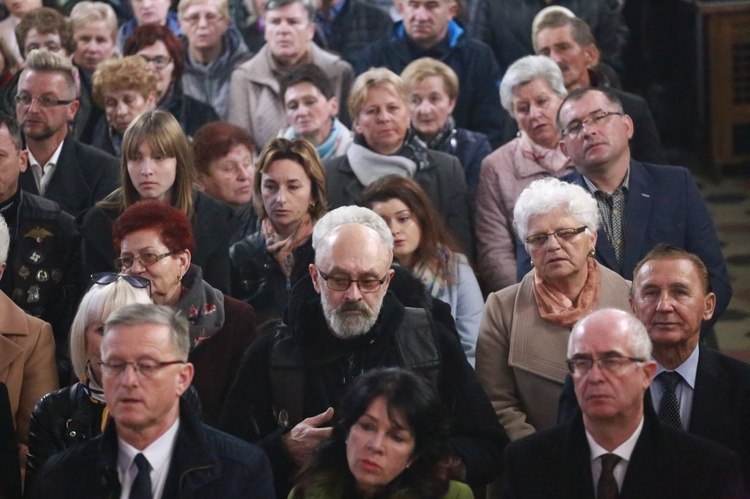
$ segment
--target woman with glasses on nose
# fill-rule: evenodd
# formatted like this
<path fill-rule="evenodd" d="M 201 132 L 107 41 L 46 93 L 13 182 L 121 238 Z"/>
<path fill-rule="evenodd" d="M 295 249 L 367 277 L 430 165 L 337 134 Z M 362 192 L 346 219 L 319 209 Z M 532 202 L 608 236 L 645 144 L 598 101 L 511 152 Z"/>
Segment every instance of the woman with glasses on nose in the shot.
<path fill-rule="evenodd" d="M 454 237 L 447 227 L 421 187 L 413 180 L 396 175 L 389 175 L 369 185 L 363 192 L 363 203 L 383 218 L 393 234 L 394 240 L 393 256 L 398 265 L 410 270 L 425 286 L 430 295 L 449 304 L 464 351 L 470 364 L 474 366 L 476 343 L 484 302 L 476 277 L 464 254 L 460 251 Z"/>
<path fill-rule="evenodd" d="M 228 249 L 231 230 L 230 221 L 232 216 L 231 209 L 200 192 L 194 184 L 193 159 L 187 140 L 177 121 L 171 114 L 157 110 L 140 114 L 128 127 L 123 139 L 121 166 L 120 170 L 122 182 L 120 187 L 81 216 L 80 231 L 83 239 L 84 255 L 84 270 L 89 274 L 104 271 L 116 270 L 112 263 L 117 256 L 111 237 L 112 222 L 125 210 L 139 200 L 150 199 L 165 201 L 182 211 L 191 221 L 197 245 L 191 260 L 203 269 L 203 278 L 221 291 L 228 291 L 230 286 Z"/>
<path fill-rule="evenodd" d="M 308 276 L 308 267 L 314 260 L 311 237 L 315 222 L 327 213 L 325 174 L 315 147 L 303 139 L 276 138 L 270 141 L 256 163 L 253 186 L 253 202 L 260 221 L 260 230 L 232 245 L 230 249 L 230 256 L 232 267 L 232 295 L 252 305 L 258 315 L 259 330 L 263 331 L 272 326 L 281 318 L 291 290 L 300 279 Z"/>
<path fill-rule="evenodd" d="M 123 56 L 139 56 L 145 60 L 155 72 L 157 79 L 157 107 L 171 113 L 176 117 L 185 133 L 188 137 L 192 137 L 201 126 L 207 123 L 221 120 L 214 109 L 209 105 L 183 93 L 182 80 L 185 62 L 184 45 L 180 40 L 167 26 L 153 25 L 145 25 L 137 27 L 130 36 L 126 39 L 123 50 Z"/>
<path fill-rule="evenodd" d="M 476 372 L 495 409 L 499 419 L 512 441 L 556 424 L 558 401 L 568 369 L 565 359 L 570 332 L 575 323 L 593 310 L 604 308 L 617 308 L 628 312 L 630 283 L 617 274 L 598 264 L 593 255 L 599 226 L 597 202 L 585 189 L 553 178 L 534 181 L 520 195 L 513 211 L 517 234 L 532 258 L 534 267 L 521 282 L 488 295 L 477 345 Z"/>
<path fill-rule="evenodd" d="M 36 406 L 32 413 L 29 428 L 28 456 L 26 466 L 26 491 L 32 491 L 33 478 L 49 457 L 71 446 L 101 434 L 108 415 L 102 389 L 101 360 L 99 347 L 102 339 L 103 325 L 110 314 L 123 306 L 136 303 L 150 303 L 150 282 L 147 278 L 133 275 L 129 276 L 108 272 L 93 275 L 91 286 L 81 301 L 70 330 L 69 341 L 69 351 L 75 374 L 79 381 L 72 385 L 46 395 Z"/>
<path fill-rule="evenodd" d="M 170 306 L 188 319 L 191 343 L 189 358 L 195 369 L 193 382 L 202 402 L 204 423 L 217 424 L 228 391 L 244 352 L 256 337 L 255 315 L 251 306 L 225 295 L 202 279 L 202 268 L 191 264 L 191 257 L 196 245 L 190 221 L 182 211 L 163 202 L 150 200 L 138 202 L 126 209 L 113 225 L 112 232 L 119 256 L 114 264 L 122 274 L 147 278 L 151 283 L 151 296 L 155 304 Z"/>

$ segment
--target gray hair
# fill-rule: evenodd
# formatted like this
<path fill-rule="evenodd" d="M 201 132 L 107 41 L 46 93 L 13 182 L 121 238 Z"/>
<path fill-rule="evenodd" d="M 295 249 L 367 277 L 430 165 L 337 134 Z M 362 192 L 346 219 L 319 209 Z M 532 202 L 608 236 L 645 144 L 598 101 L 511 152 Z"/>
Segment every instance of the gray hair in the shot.
<path fill-rule="evenodd" d="M 152 302 L 146 289 L 134 287 L 122 279 L 119 279 L 107 285 L 94 284 L 86 293 L 81 300 L 70 330 L 69 341 L 70 356 L 74 371 L 77 377 L 82 380 L 86 374 L 86 365 L 90 359 L 86 351 L 85 340 L 85 332 L 87 327 L 98 322 L 105 322 L 113 312 L 127 305 L 138 303 L 151 304 Z"/>
<path fill-rule="evenodd" d="M 525 239 L 528 232 L 530 219 L 535 216 L 548 214 L 556 210 L 563 210 L 566 214 L 579 220 L 587 227 L 586 232 L 590 235 L 598 230 L 599 224 L 597 203 L 593 196 L 582 187 L 562 181 L 553 177 L 533 181 L 520 195 L 513 210 L 514 220 L 513 224 L 521 240 Z"/>
<path fill-rule="evenodd" d="M 556 63 L 549 58 L 544 56 L 530 55 L 521 58 L 514 62 L 507 70 L 501 82 L 500 89 L 500 98 L 503 107 L 513 116 L 513 95 L 517 88 L 529 83 L 534 80 L 540 78 L 547 82 L 551 90 L 557 94 L 563 100 L 568 93 L 565 87 L 562 72 Z"/>
<path fill-rule="evenodd" d="M 577 322 L 573 328 L 568 341 L 567 355 L 569 359 L 573 354 L 572 349 L 574 336 L 583 326 L 582 324 L 590 317 L 605 313 L 616 313 L 620 319 L 624 320 L 628 333 L 628 339 L 627 344 L 630 351 L 630 356 L 646 360 L 650 359 L 652 352 L 652 343 L 647 331 L 643 323 L 630 313 L 618 309 L 610 308 L 596 310 Z"/>
<path fill-rule="evenodd" d="M 352 205 L 337 208 L 329 212 L 317 221 L 313 230 L 312 241 L 312 245 L 317 255 L 321 244 L 326 237 L 332 230 L 344 225 L 351 224 L 358 224 L 370 228 L 375 231 L 383 242 L 387 251 L 392 250 L 394 244 L 393 235 L 382 217 L 381 217 L 371 210 L 367 208 Z"/>
<path fill-rule="evenodd" d="M 0 217 L 0 266 L 7 261 L 8 252 L 10 243 L 10 238 L 9 229 L 5 220 L 1 214 Z"/>
<path fill-rule="evenodd" d="M 304 7 L 307 13 L 309 21 L 314 24 L 315 20 L 315 16 L 317 5 L 315 0 L 265 0 L 265 10 L 266 12 L 277 9 L 290 4 L 299 3 Z"/>
<path fill-rule="evenodd" d="M 149 324 L 160 325 L 168 327 L 172 333 L 173 344 L 178 354 L 186 361 L 190 348 L 190 337 L 187 319 L 178 311 L 166 306 L 150 304 L 131 304 L 123 307 L 111 314 L 105 323 L 104 332 L 104 338 L 111 329 L 120 326 L 137 326 Z"/>
<path fill-rule="evenodd" d="M 104 22 L 110 30 L 110 37 L 113 42 L 117 40 L 118 23 L 115 11 L 109 4 L 98 1 L 91 1 L 85 0 L 77 3 L 71 10 L 69 17 L 72 24 L 74 34 L 80 29 L 94 22 Z"/>

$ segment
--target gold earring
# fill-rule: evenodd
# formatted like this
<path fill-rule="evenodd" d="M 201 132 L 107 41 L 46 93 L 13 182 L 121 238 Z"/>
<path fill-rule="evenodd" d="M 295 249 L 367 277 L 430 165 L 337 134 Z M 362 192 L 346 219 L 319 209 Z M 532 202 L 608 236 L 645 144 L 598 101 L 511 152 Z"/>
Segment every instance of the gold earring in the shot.
<path fill-rule="evenodd" d="M 595 255 L 595 251 L 593 249 L 588 252 L 588 256 L 593 258 Z"/>

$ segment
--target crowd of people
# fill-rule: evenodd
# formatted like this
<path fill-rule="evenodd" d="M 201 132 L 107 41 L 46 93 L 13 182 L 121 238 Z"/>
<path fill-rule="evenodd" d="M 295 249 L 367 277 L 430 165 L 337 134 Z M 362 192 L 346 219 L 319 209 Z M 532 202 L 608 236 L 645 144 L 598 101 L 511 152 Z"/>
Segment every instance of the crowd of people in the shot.
<path fill-rule="evenodd" d="M 6 16 L 0 23 L 0 498 L 60 497 L 457 498 L 587 497 L 750 498 L 750 366 L 714 350 L 713 326 L 727 307 L 733 291 L 716 230 L 690 171 L 667 163 L 647 101 L 619 87 L 626 36 L 620 1 L 356 0 L 76 0 L 48 5 L 41 0 L 5 0 Z"/>

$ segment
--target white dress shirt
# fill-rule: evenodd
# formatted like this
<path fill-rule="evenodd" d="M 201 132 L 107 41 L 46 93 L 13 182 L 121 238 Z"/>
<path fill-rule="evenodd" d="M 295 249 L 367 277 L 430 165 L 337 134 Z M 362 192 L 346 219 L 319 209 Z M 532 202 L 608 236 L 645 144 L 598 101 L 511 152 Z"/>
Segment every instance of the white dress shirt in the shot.
<path fill-rule="evenodd" d="M 633 451 L 644 425 L 644 419 L 642 415 L 640 423 L 632 435 L 618 447 L 611 452 L 607 451 L 596 442 L 591 434 L 586 429 L 586 435 L 589 445 L 591 453 L 591 466 L 595 496 L 597 493 L 598 484 L 602 469 L 601 456 L 605 454 L 614 454 L 622 458 L 616 465 L 613 472 L 619 490 L 621 491 L 628 465 Z"/>
<path fill-rule="evenodd" d="M 34 157 L 31 151 L 29 150 L 28 158 L 35 180 L 39 194 L 39 195 L 44 196 L 48 185 L 56 169 L 56 168 L 64 141 L 63 140 L 53 154 L 49 161 L 42 167 L 38 161 Z"/>
<path fill-rule="evenodd" d="M 179 427 L 179 417 L 166 432 L 144 449 L 140 451 L 118 437 L 118 458 L 117 463 L 118 475 L 121 486 L 121 499 L 128 499 L 134 481 L 138 472 L 138 468 L 134 461 L 137 454 L 142 453 L 151 466 L 151 478 L 153 499 L 158 499 L 162 497 Z"/>

